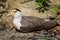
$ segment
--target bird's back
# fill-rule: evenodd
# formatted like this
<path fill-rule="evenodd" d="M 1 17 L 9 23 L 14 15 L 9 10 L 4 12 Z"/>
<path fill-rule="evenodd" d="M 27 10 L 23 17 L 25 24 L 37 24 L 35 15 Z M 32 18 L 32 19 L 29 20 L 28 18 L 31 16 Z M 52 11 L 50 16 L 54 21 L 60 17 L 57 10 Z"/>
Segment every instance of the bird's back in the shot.
<path fill-rule="evenodd" d="M 43 19 L 35 17 L 28 16 L 24 16 L 22 19 L 22 23 L 21 21 L 22 25 L 26 26 L 24 27 L 28 29 L 27 30 L 31 31 L 34 30 L 40 30 L 45 29 L 43 30 L 47 29 L 47 30 L 55 27 L 57 23 L 56 20 L 52 20 L 46 21 Z M 22 26 L 22 28 L 23 28 L 23 27 Z"/>

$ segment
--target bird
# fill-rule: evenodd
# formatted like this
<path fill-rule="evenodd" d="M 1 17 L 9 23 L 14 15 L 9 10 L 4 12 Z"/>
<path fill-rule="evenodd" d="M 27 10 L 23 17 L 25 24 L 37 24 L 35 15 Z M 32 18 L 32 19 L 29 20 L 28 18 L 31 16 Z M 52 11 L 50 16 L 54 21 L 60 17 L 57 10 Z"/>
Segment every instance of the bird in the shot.
<path fill-rule="evenodd" d="M 30 32 L 35 31 L 48 30 L 53 28 L 57 25 L 57 21 L 55 20 L 45 19 L 36 17 L 30 16 L 24 16 L 21 11 L 21 10 L 17 8 L 13 8 L 12 10 L 11 8 L 11 12 L 7 15 L 10 16 L 10 14 L 13 18 L 13 24 L 15 28 L 16 29 L 23 32 Z"/>

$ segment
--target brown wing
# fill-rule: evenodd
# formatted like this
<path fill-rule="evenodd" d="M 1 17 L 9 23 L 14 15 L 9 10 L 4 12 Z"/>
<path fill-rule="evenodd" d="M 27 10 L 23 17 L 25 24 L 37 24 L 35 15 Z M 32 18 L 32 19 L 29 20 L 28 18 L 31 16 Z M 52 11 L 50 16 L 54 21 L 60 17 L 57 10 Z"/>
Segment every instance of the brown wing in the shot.
<path fill-rule="evenodd" d="M 23 17 L 22 21 L 22 25 L 25 25 L 21 28 L 27 31 L 28 29 L 29 31 L 36 30 L 40 30 L 45 29 L 43 30 L 47 29 L 45 30 L 50 29 L 55 27 L 57 23 L 56 24 L 56 20 L 44 21 L 44 19 L 38 18 L 36 17 L 27 16 Z"/>

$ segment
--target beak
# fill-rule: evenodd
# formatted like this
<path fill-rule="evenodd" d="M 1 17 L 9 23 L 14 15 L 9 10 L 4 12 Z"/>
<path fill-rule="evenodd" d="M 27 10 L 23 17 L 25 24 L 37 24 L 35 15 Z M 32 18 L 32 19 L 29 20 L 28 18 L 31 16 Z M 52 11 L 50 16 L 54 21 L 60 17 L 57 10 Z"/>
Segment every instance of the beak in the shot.
<path fill-rule="evenodd" d="M 10 13 L 6 15 L 8 16 L 12 15 L 10 14 Z"/>
<path fill-rule="evenodd" d="M 14 13 L 12 12 L 8 14 L 6 15 L 8 16 L 14 16 Z"/>

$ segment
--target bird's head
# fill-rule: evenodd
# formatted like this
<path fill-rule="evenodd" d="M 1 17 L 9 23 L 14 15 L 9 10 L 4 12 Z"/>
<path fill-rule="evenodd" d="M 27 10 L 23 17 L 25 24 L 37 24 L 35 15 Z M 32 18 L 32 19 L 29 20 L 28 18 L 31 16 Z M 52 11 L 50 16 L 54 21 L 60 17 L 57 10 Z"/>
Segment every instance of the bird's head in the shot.
<path fill-rule="evenodd" d="M 12 8 L 9 14 L 7 14 L 7 16 L 11 16 L 9 15 L 14 16 L 15 13 L 19 11 L 20 12 L 22 11 L 16 8 L 13 9 Z"/>

